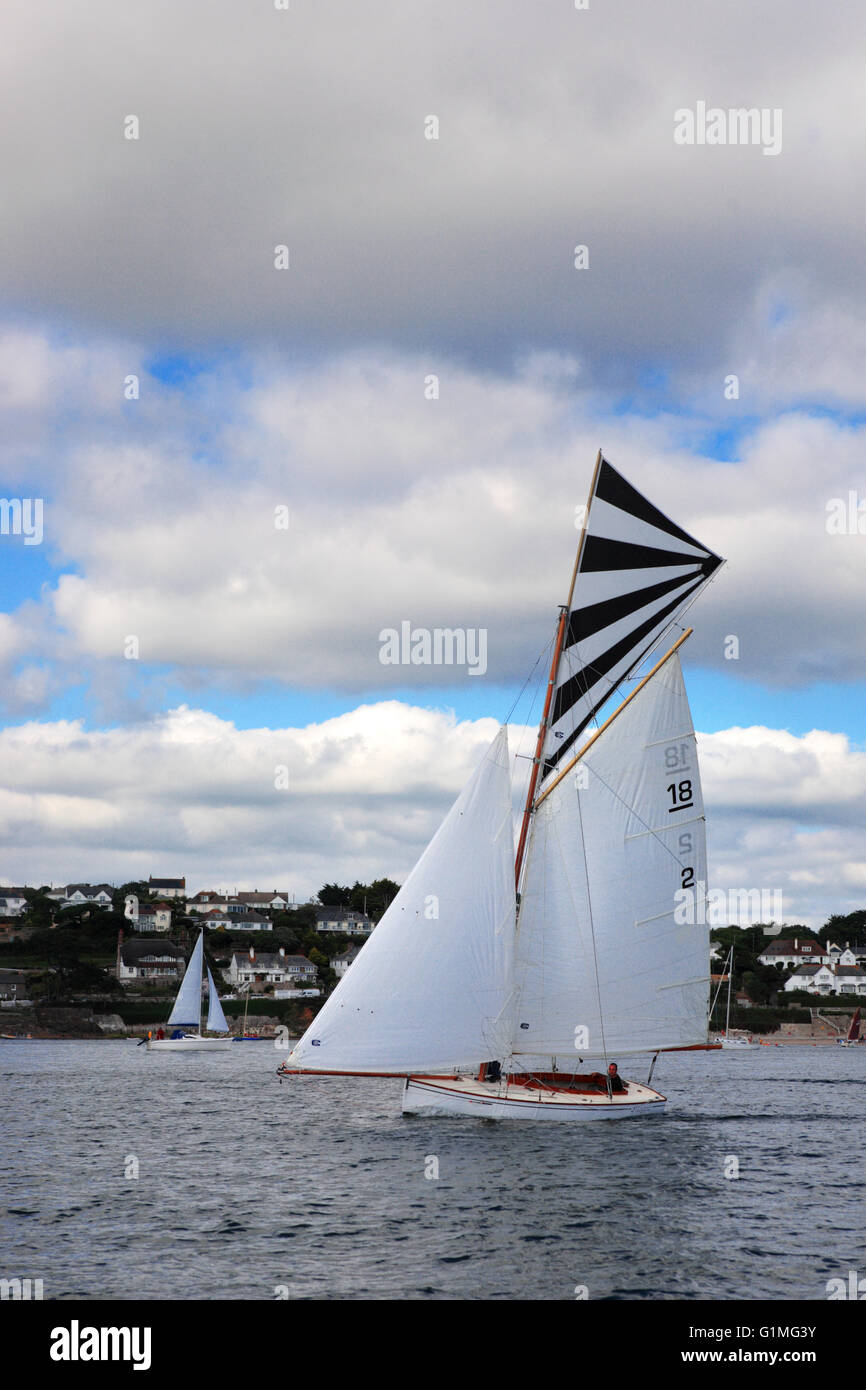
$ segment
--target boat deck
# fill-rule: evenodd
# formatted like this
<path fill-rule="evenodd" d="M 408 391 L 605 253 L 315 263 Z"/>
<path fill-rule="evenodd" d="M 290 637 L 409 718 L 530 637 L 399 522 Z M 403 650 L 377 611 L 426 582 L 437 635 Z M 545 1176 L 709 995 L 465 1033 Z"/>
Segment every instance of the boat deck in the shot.
<path fill-rule="evenodd" d="M 542 1082 L 503 1080 L 495 1082 L 480 1081 L 470 1077 L 448 1077 L 414 1076 L 409 1079 L 414 1086 L 447 1093 L 467 1100 L 484 1102 L 503 1101 L 514 1104 L 574 1107 L 624 1107 L 664 1101 L 664 1097 L 648 1086 L 631 1081 L 627 1082 L 625 1091 L 611 1095 L 600 1091 L 566 1086 L 564 1077 L 562 1086 L 546 1085 Z"/>

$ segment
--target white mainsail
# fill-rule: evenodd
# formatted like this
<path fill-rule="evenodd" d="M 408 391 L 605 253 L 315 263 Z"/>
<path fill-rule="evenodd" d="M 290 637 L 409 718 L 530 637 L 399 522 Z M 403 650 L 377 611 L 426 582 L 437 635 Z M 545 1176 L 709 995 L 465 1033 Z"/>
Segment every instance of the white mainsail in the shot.
<path fill-rule="evenodd" d="M 168 1020 L 170 1026 L 200 1027 L 203 947 L 203 930 L 190 958 L 173 1008 Z"/>
<path fill-rule="evenodd" d="M 208 1031 L 228 1033 L 229 1029 L 209 966 L 207 970 L 208 990 L 208 1014 L 206 1027 Z"/>
<path fill-rule="evenodd" d="M 323 1071 L 413 1073 L 441 1071 L 502 1057 L 509 1049 L 512 1021 L 510 1012 L 515 912 L 512 818 L 507 731 L 503 728 L 354 963 L 289 1056 L 289 1065 Z"/>
<path fill-rule="evenodd" d="M 682 890 L 701 892 L 706 880 L 705 828 L 694 732 L 678 656 L 675 651 L 664 660 L 548 794 L 543 794 L 535 810 L 522 887 L 515 960 L 517 999 L 513 1048 L 516 1069 L 551 1066 L 576 1070 L 578 1059 L 693 1045 L 707 1042 L 709 933 L 683 905 Z"/>

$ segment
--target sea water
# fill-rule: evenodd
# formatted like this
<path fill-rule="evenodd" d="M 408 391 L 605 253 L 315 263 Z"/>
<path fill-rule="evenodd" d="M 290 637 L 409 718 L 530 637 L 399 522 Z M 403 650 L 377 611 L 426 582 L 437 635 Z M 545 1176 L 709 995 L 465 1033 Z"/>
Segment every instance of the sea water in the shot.
<path fill-rule="evenodd" d="M 88 1042 L 0 1042 L 2 1201 L 0 1278 L 41 1279 L 44 1299 L 682 1299 L 826 1299 L 828 1282 L 866 1268 L 862 1143 L 866 1085 L 866 1048 L 770 1046 L 755 1051 L 671 1054 L 660 1059 L 652 1083 L 669 1097 L 667 1114 L 611 1123 L 556 1124 L 402 1117 L 399 1080 L 301 1076 L 279 1084 L 274 1070 L 286 1054 L 265 1043 L 241 1043 L 225 1053 L 149 1054 L 130 1040 Z M 623 1074 L 645 1081 L 646 1069 L 620 1059 Z"/>

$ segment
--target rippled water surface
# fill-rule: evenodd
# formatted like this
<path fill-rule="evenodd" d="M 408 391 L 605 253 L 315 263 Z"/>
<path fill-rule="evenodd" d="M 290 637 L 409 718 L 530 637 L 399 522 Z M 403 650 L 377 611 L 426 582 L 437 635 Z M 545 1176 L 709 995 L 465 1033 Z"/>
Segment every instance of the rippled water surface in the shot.
<path fill-rule="evenodd" d="M 274 1073 L 281 1056 L 269 1044 L 244 1044 L 220 1054 L 150 1054 L 130 1041 L 0 1043 L 2 1170 L 1 1276 L 43 1278 L 45 1298 L 273 1298 L 279 1285 L 293 1298 L 573 1299 L 579 1284 L 594 1298 L 825 1299 L 827 1279 L 866 1269 L 863 1151 L 866 1049 L 764 1047 L 754 1052 L 678 1054 L 661 1059 L 653 1082 L 670 1097 L 667 1115 L 607 1124 L 502 1123 L 401 1117 L 399 1081 L 303 1077 L 279 1085 Z M 138 1158 L 138 1179 L 123 1175 L 131 1157 Z M 739 1162 L 739 1180 L 724 1177 L 733 1157 Z M 644 1080 L 644 1071 L 623 1065 L 624 1073 Z"/>

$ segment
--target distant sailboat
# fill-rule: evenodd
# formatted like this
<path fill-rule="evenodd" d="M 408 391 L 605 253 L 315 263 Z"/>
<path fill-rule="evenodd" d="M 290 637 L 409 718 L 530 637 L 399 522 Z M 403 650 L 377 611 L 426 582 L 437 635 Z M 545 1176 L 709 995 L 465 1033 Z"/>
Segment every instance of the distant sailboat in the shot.
<path fill-rule="evenodd" d="M 725 1030 L 719 1041 L 722 1049 L 739 1051 L 748 1050 L 756 1050 L 759 1045 L 753 1042 L 745 1036 L 731 1034 L 730 1027 L 731 992 L 732 984 L 734 947 L 731 945 L 725 967 L 728 979 L 727 1004 Z"/>
<path fill-rule="evenodd" d="M 647 1084 L 610 1077 L 606 1068 L 617 1055 L 658 1052 L 708 1047 L 709 933 L 705 924 L 677 911 L 684 889 L 699 892 L 707 877 L 704 820 L 694 732 L 677 651 L 689 633 L 682 634 L 599 730 L 579 742 L 599 709 L 676 622 L 722 561 L 657 510 L 599 454 L 567 604 L 561 609 L 515 865 L 507 729 L 501 730 L 361 953 L 277 1072 L 403 1077 L 403 1113 L 565 1120 L 621 1118 L 663 1110 L 665 1098 Z M 603 1063 L 605 1073 L 578 1068 Z"/>
<path fill-rule="evenodd" d="M 836 1039 L 837 1044 L 846 1047 L 853 1046 L 862 1042 L 861 1031 L 861 1010 L 859 1006 L 855 1011 L 846 1037 Z"/>
<path fill-rule="evenodd" d="M 166 1038 L 147 1038 L 147 1051 L 220 1051 L 231 1048 L 231 1037 L 206 1037 L 201 1026 L 203 967 L 206 972 L 208 987 L 208 1010 L 206 1030 L 213 1033 L 229 1034 L 229 1029 L 209 967 L 205 965 L 203 944 L 204 932 L 203 928 L 188 964 L 167 1026 L 177 1028 L 177 1035 Z M 195 1032 L 181 1032 L 180 1029 L 195 1029 Z"/>

